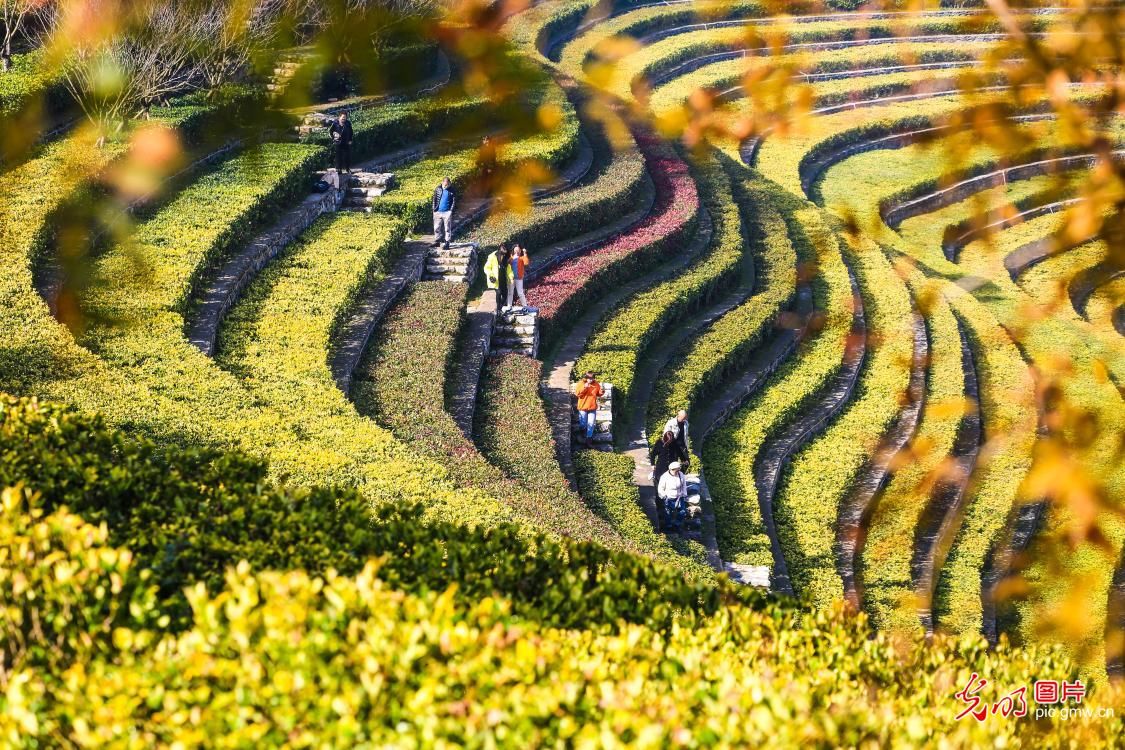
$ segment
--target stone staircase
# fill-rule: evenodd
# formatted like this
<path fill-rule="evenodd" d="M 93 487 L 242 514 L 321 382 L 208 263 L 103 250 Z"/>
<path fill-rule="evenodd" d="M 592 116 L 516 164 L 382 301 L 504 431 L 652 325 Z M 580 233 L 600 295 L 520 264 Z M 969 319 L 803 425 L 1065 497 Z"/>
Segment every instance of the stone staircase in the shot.
<path fill-rule="evenodd" d="M 499 311 L 491 343 L 491 353 L 496 354 L 517 353 L 526 355 L 533 358 L 537 356 L 539 343 L 539 317 L 538 310 L 534 308 L 512 307 Z"/>
<path fill-rule="evenodd" d="M 459 242 L 451 243 L 448 248 L 442 247 L 431 248 L 427 257 L 423 280 L 471 284 L 474 280 L 478 271 L 477 254 L 477 247 L 476 243 Z"/>
<path fill-rule="evenodd" d="M 283 93 L 299 70 L 304 60 L 304 55 L 296 53 L 283 55 L 275 64 L 270 79 L 266 84 L 266 88 L 271 96 L 278 97 Z"/>
<path fill-rule="evenodd" d="M 612 413 L 613 385 L 608 383 L 602 383 L 604 393 L 598 400 L 598 407 L 595 418 L 595 429 L 592 446 L 600 450 L 609 451 L 613 450 L 614 439 L 613 434 L 613 417 Z M 581 445 L 585 435 L 585 431 L 579 423 L 579 414 L 573 404 L 574 400 L 572 396 L 572 427 L 573 433 L 572 444 Z"/>
<path fill-rule="evenodd" d="M 376 199 L 384 194 L 393 187 L 395 177 L 394 173 L 359 171 L 346 175 L 347 187 L 344 199 L 344 207 L 353 210 L 369 212 Z"/>

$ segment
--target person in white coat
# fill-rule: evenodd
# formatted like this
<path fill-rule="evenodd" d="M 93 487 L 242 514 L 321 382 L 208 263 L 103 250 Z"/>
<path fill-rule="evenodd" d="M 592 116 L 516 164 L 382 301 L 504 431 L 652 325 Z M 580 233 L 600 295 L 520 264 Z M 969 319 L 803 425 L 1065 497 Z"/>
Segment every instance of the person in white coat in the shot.
<path fill-rule="evenodd" d="M 676 533 L 680 531 L 687 503 L 687 485 L 686 480 L 681 470 L 681 462 L 675 461 L 668 466 L 668 471 L 661 476 L 658 483 L 657 492 L 658 496 L 664 503 L 669 532 Z"/>

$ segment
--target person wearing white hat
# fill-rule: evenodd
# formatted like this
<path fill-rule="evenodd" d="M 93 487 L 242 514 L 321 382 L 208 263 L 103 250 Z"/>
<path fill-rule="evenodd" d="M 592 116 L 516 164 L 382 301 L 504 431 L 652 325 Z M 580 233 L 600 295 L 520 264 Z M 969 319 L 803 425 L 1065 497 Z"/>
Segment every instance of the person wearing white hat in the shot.
<path fill-rule="evenodd" d="M 668 532 L 679 532 L 686 506 L 687 498 L 687 485 L 686 480 L 681 471 L 681 464 L 678 460 L 669 465 L 667 472 L 660 477 L 657 490 L 658 497 L 664 502 L 668 524 Z"/>

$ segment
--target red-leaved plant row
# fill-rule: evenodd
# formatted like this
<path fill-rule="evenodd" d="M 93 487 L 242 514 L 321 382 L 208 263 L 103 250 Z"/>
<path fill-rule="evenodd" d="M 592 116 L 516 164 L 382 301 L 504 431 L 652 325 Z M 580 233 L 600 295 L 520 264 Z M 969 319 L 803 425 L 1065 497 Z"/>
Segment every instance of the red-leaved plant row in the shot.
<path fill-rule="evenodd" d="M 570 319 L 588 299 L 628 278 L 644 266 L 687 245 L 696 225 L 699 209 L 699 196 L 686 164 L 670 145 L 647 133 L 638 133 L 636 138 L 656 189 L 656 201 L 651 213 L 634 228 L 578 257 L 560 264 L 556 269 L 529 285 L 527 293 L 530 304 L 540 309 L 541 336 L 548 347 L 553 344 L 561 322 Z"/>

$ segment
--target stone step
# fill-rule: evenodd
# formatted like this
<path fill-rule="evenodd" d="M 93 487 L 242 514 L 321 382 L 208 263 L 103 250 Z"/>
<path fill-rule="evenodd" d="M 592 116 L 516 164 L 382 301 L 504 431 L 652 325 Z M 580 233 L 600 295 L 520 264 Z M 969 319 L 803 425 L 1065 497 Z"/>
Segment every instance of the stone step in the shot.
<path fill-rule="evenodd" d="M 724 570 L 733 582 L 764 588 L 769 588 L 770 582 L 770 566 L 752 565 L 724 562 Z"/>
<path fill-rule="evenodd" d="M 521 325 L 537 325 L 538 321 L 538 313 L 530 313 L 520 314 L 503 311 L 498 315 L 498 325 L 508 324 L 512 325 L 516 324 Z"/>
<path fill-rule="evenodd" d="M 491 353 L 495 355 L 514 354 L 519 354 L 534 357 L 538 348 L 524 347 L 515 348 L 503 346 L 495 346 L 491 349 Z"/>
<path fill-rule="evenodd" d="M 461 262 L 465 262 L 471 259 L 475 256 L 475 252 L 472 248 L 464 249 L 451 246 L 448 250 L 441 248 L 435 248 L 431 250 L 430 258 L 438 260 L 453 260 Z"/>
<path fill-rule="evenodd" d="M 388 187 L 371 187 L 348 187 L 347 194 L 349 198 L 363 200 L 361 199 L 376 198 L 382 196 L 387 192 Z"/>
<path fill-rule="evenodd" d="M 611 418 L 599 416 L 595 421 L 595 433 L 612 434 L 612 422 Z M 572 425 L 576 431 L 580 431 L 582 427 L 576 411 Z"/>
<path fill-rule="evenodd" d="M 459 243 L 451 245 L 448 249 L 443 247 L 429 248 L 427 253 L 426 270 L 427 278 L 431 280 L 440 279 L 455 283 L 472 283 L 477 273 L 477 263 L 476 258 L 477 246 L 472 243 Z"/>
<path fill-rule="evenodd" d="M 511 335 L 532 335 L 538 330 L 536 325 L 529 325 L 499 324 L 496 328 L 497 331 L 503 331 L 507 332 Z"/>
<path fill-rule="evenodd" d="M 395 174 L 391 172 L 380 172 L 359 171 L 350 173 L 350 178 L 349 187 L 353 189 L 360 188 L 379 188 L 386 189 L 393 185 L 395 178 Z"/>
<path fill-rule="evenodd" d="M 468 263 L 464 262 L 436 262 L 428 258 L 426 266 L 426 271 L 430 273 L 466 273 L 468 269 Z"/>
<path fill-rule="evenodd" d="M 501 332 L 493 336 L 493 344 L 500 347 L 511 347 L 515 348 L 522 347 L 530 347 L 535 348 L 539 340 L 535 337 L 521 337 L 515 338 L 503 335 Z"/>
<path fill-rule="evenodd" d="M 423 280 L 428 281 L 442 281 L 448 283 L 470 283 L 468 280 L 468 276 L 464 274 L 433 274 L 428 272 L 423 276 Z"/>

